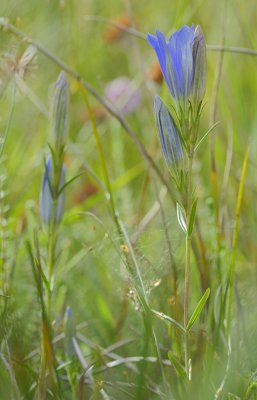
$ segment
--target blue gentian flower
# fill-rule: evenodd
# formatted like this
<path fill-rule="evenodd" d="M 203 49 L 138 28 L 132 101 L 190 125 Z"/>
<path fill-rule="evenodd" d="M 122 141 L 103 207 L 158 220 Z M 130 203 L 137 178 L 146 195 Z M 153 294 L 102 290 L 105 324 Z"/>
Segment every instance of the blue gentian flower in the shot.
<path fill-rule="evenodd" d="M 52 165 L 52 159 L 50 155 L 46 161 L 45 167 L 45 171 L 43 177 L 40 196 L 40 212 L 42 221 L 46 224 L 50 225 L 52 221 L 53 197 L 52 178 L 53 180 Z M 56 214 L 55 223 L 57 224 L 61 221 L 64 211 L 64 193 L 62 192 L 59 196 L 57 202 Z M 63 164 L 60 178 L 59 187 L 59 191 L 65 183 L 65 168 Z"/>
<path fill-rule="evenodd" d="M 170 112 L 167 107 L 159 96 L 155 96 L 154 106 L 155 118 L 163 153 L 166 161 L 169 166 L 174 165 L 183 158 L 183 152 L 181 143 L 180 138 L 177 131 L 175 123 Z"/>
<path fill-rule="evenodd" d="M 172 96 L 179 102 L 182 100 L 184 101 L 190 97 L 194 84 L 195 76 L 197 75 L 197 86 L 202 88 L 196 90 L 198 98 L 203 97 L 205 89 L 205 46 L 204 38 L 201 30 L 198 25 L 195 31 L 194 26 L 190 27 L 184 25 L 181 29 L 174 33 L 167 41 L 163 33 L 159 31 L 156 31 L 156 36 L 149 34 L 146 36 L 149 43 L 155 51 L 157 55 L 163 75 Z M 201 67 L 202 62 L 204 65 Z"/>

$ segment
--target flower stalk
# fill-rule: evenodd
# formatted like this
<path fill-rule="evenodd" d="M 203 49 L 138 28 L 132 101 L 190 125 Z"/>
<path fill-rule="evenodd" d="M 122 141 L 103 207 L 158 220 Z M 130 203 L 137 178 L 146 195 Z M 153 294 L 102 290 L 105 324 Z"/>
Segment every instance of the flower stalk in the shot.
<path fill-rule="evenodd" d="M 206 70 L 206 48 L 204 36 L 199 26 L 195 27 L 184 26 L 167 40 L 161 31 L 156 31 L 156 36 L 148 34 L 147 38 L 150 45 L 155 51 L 159 61 L 162 72 L 173 101 L 173 109 L 169 110 L 158 96 L 156 97 L 154 106 L 156 123 L 164 157 L 168 165 L 172 177 L 176 184 L 179 207 L 178 220 L 186 236 L 185 241 L 185 263 L 184 286 L 184 316 L 185 342 L 184 346 L 185 362 L 185 368 L 189 381 L 192 377 L 189 366 L 188 337 L 187 332 L 189 300 L 191 253 L 191 244 L 196 208 L 196 201 L 194 201 L 193 174 L 192 170 L 196 143 L 198 136 L 199 121 L 202 108 L 202 102 L 205 92 Z"/>
<path fill-rule="evenodd" d="M 40 198 L 40 214 L 42 222 L 47 230 L 48 237 L 47 248 L 47 271 L 46 276 L 47 284 L 45 285 L 46 291 L 46 297 L 45 316 L 42 315 L 42 326 L 44 334 L 42 338 L 41 367 L 40 385 L 39 389 L 42 398 L 44 392 L 46 369 L 48 365 L 49 371 L 55 371 L 55 364 L 53 359 L 48 357 L 49 349 L 49 344 L 52 340 L 51 326 L 52 316 L 52 295 L 54 284 L 54 273 L 56 258 L 56 248 L 58 237 L 58 227 L 64 212 L 64 195 L 63 188 L 65 184 L 64 152 L 68 131 L 68 115 L 69 91 L 67 79 L 62 71 L 55 85 L 55 90 L 51 106 L 51 133 L 52 133 L 50 149 L 51 153 L 46 160 L 41 189 Z"/>

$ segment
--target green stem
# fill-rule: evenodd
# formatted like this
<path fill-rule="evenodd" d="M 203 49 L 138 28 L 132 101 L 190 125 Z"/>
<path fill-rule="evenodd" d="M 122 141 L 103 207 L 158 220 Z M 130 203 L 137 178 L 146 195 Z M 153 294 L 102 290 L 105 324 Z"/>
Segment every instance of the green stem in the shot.
<path fill-rule="evenodd" d="M 190 236 L 187 235 L 186 240 L 186 257 L 185 268 L 184 289 L 184 328 L 186 328 L 188 320 L 188 312 L 189 292 L 190 271 L 191 246 L 191 241 Z M 185 363 L 187 374 L 188 372 L 188 344 L 187 335 L 186 333 L 185 344 Z"/>
<path fill-rule="evenodd" d="M 87 95 L 87 90 L 82 84 L 82 88 L 84 95 L 85 102 L 89 113 L 93 132 L 95 139 L 99 157 L 101 164 L 103 176 L 106 188 L 107 189 L 112 216 L 119 234 L 119 237 L 121 241 L 121 244 L 123 244 L 121 238 L 122 240 L 122 229 L 121 229 L 119 221 L 117 212 L 115 206 L 112 189 L 109 177 L 107 168 L 103 149 L 96 124 L 95 118 L 89 103 Z"/>
<path fill-rule="evenodd" d="M 46 300 L 46 313 L 42 313 L 42 331 L 43 333 L 47 323 L 49 330 L 49 336 L 51 339 L 51 313 L 52 291 L 52 282 L 54 266 L 55 250 L 55 218 L 53 217 L 50 225 L 48 235 L 49 233 L 48 242 L 48 258 L 47 262 L 48 268 L 48 284 Z M 39 399 L 46 399 L 46 377 L 47 360 L 48 344 L 44 334 L 42 334 L 41 341 L 41 365 L 40 378 Z M 53 215 L 57 214 L 56 213 L 57 202 L 55 200 L 53 203 Z M 48 365 L 51 374 L 55 369 L 55 365 Z"/>
<path fill-rule="evenodd" d="M 38 398 L 43 400 L 46 396 L 46 385 L 45 381 L 46 365 L 46 355 L 44 337 L 42 333 L 41 340 L 41 351 L 40 368 L 39 385 Z M 43 331 L 43 323 L 42 321 L 41 331 Z"/>
<path fill-rule="evenodd" d="M 184 288 L 184 328 L 186 328 L 188 321 L 188 306 L 189 300 L 190 278 L 190 271 L 191 249 L 191 235 L 187 234 L 186 237 L 186 250 L 185 265 Z M 186 203 L 185 208 L 186 214 L 187 226 L 189 225 L 189 221 L 191 209 L 192 203 L 191 205 L 192 199 L 192 172 L 193 152 L 193 148 L 191 145 L 188 154 L 188 165 L 186 181 L 186 197 L 185 201 Z M 189 368 L 188 341 L 188 337 L 186 333 L 185 338 L 185 366 L 188 377 L 189 375 Z"/>
<path fill-rule="evenodd" d="M 229 270 L 229 279 L 228 277 L 229 287 L 227 308 L 226 329 L 226 336 L 228 337 L 230 333 L 231 316 L 231 312 L 233 295 L 234 280 L 235 270 L 236 254 L 238 238 L 239 224 L 239 219 L 241 211 L 242 202 L 244 185 L 249 156 L 249 147 L 248 145 L 245 155 L 242 170 L 238 193 L 237 200 L 236 213 L 235 220 L 235 224 L 233 232 L 231 260 Z"/>
<path fill-rule="evenodd" d="M 46 384 L 45 380 L 47 364 L 48 364 L 49 371 L 52 378 L 52 385 L 55 391 L 58 384 L 58 377 L 56 370 L 54 355 L 52 347 L 52 303 L 53 281 L 54 268 L 57 237 L 57 225 L 56 216 L 58 204 L 58 193 L 63 161 L 63 150 L 62 150 L 56 154 L 56 158 L 52 156 L 52 209 L 51 220 L 48 229 L 47 258 L 48 277 L 47 275 L 48 284 L 46 288 L 46 307 L 44 312 L 42 315 L 42 330 L 43 332 L 41 344 L 41 363 L 40 386 L 40 396 L 44 398 L 46 391 Z M 49 352 L 51 353 L 51 357 L 49 356 Z"/>
<path fill-rule="evenodd" d="M 52 218 L 51 224 L 49 229 L 48 248 L 48 277 L 49 289 L 47 292 L 47 313 L 49 322 L 51 325 L 51 303 L 52 299 L 53 281 L 53 277 L 54 265 L 55 255 L 56 233 L 55 218 Z M 55 217 L 56 213 L 57 205 L 57 200 L 53 201 L 53 214 Z"/>

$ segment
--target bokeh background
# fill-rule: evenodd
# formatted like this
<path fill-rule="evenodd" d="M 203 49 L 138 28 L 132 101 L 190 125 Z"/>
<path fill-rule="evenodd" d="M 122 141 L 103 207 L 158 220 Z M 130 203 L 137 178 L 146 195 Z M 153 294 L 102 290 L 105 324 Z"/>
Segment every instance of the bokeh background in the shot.
<path fill-rule="evenodd" d="M 110 208 L 89 111 L 93 112 L 103 150 L 116 208 L 133 247 L 152 308 L 182 321 L 184 258 L 184 236 L 178 224 L 174 204 L 162 183 L 116 118 L 110 115 L 93 95 L 84 92 L 78 82 L 67 74 L 70 86 L 69 135 L 65 158 L 68 180 L 81 173 L 66 189 L 65 214 L 60 228 L 53 300 L 57 360 L 64 363 L 63 349 L 67 306 L 72 310 L 73 325 L 81 351 L 89 367 L 93 366 L 94 379 L 87 384 L 80 398 L 103 398 L 102 387 L 110 399 L 139 398 L 137 388 L 141 361 L 125 362 L 126 357 L 140 357 L 143 353 L 145 337 L 140 308 L 133 287 L 120 256 L 129 251 L 126 242 L 122 248 Z M 208 271 L 202 280 L 196 258 L 192 262 L 190 305 L 191 313 L 207 285 L 211 289 L 210 312 L 204 314 L 191 338 L 195 369 L 194 391 L 187 398 L 212 399 L 224 377 L 223 399 L 254 399 L 255 392 L 248 388 L 255 380 L 257 348 L 256 343 L 256 234 L 257 230 L 256 197 L 257 185 L 256 181 L 257 121 L 256 115 L 257 55 L 211 49 L 207 53 L 207 87 L 200 131 L 200 137 L 217 121 L 217 126 L 198 149 L 194 168 L 194 177 L 198 201 L 198 222 L 201 228 L 203 252 Z M 65 1 L 1 0 L 0 15 L 73 69 L 103 97 L 108 96 L 161 170 L 163 177 L 169 181 L 170 175 L 163 159 L 156 131 L 153 112 L 153 97 L 160 93 L 168 102 L 168 93 L 161 76 L 155 55 L 143 35 L 154 32 L 157 28 L 168 35 L 186 24 L 201 25 L 208 45 L 257 49 L 256 1 L 203 1 L 89 0 Z M 24 64 L 24 52 L 32 50 L 26 42 L 6 30 L 0 29 L 0 132 L 2 138 L 7 133 L 5 145 L 1 156 L 1 284 L 3 288 L 7 280 L 11 298 L 6 324 L 1 324 L 2 357 L 10 357 L 20 397 L 16 397 L 12 375 L 1 366 L 0 399 L 20 398 L 31 399 L 35 396 L 33 386 L 39 365 L 40 327 L 40 311 L 35 284 L 26 245 L 37 231 L 42 259 L 46 257 L 47 235 L 39 217 L 39 196 L 45 158 L 49 152 L 48 144 L 51 140 L 49 116 L 53 87 L 62 68 L 39 51 Z M 203 357 L 204 347 L 212 346 L 212 321 L 221 284 L 225 282 L 230 259 L 238 189 L 244 156 L 249 144 L 250 152 L 241 213 L 236 261 L 236 273 L 232 331 L 234 358 L 228 359 L 226 346 L 218 353 L 214 370 L 206 388 L 200 383 L 205 379 L 203 369 L 211 363 L 207 356 Z M 141 398 L 150 399 L 165 398 L 158 362 L 144 362 L 146 388 Z M 168 323 L 157 318 L 154 322 L 163 357 L 168 362 L 167 350 L 180 341 Z M 210 143 L 214 144 L 217 173 L 218 199 L 214 196 Z M 218 207 L 221 247 L 217 250 L 215 217 Z M 166 373 L 167 381 L 179 385 L 169 364 Z M 174 296 L 174 265 L 178 276 L 178 300 Z M 84 367 L 76 360 L 76 373 L 81 376 Z M 63 398 L 71 398 L 70 389 L 64 385 Z M 116 366 L 105 366 L 112 360 L 121 360 Z M 149 357 L 155 357 L 154 349 L 149 345 Z M 216 263 L 218 251 L 221 263 L 219 272 Z M 174 398 L 184 398 L 178 392 Z"/>

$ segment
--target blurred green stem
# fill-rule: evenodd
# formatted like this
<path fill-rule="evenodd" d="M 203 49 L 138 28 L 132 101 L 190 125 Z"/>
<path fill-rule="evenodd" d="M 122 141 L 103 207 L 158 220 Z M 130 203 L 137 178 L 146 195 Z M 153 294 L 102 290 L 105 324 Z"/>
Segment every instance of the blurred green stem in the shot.
<path fill-rule="evenodd" d="M 238 193 L 237 200 L 235 220 L 234 231 L 233 229 L 232 247 L 231 262 L 230 262 L 228 282 L 228 297 L 227 306 L 226 329 L 226 334 L 228 338 L 230 332 L 231 316 L 231 312 L 233 293 L 234 282 L 235 268 L 236 254 L 238 237 L 239 225 L 239 217 L 240 217 L 244 185 L 245 179 L 249 156 L 249 147 L 248 145 L 245 155 L 242 170 Z"/>
<path fill-rule="evenodd" d="M 191 248 L 191 234 L 186 233 L 186 250 L 185 265 L 184 288 L 184 328 L 186 328 L 188 321 L 188 311 L 189 295 L 190 273 Z M 188 152 L 188 165 L 186 179 L 186 189 L 185 210 L 186 214 L 187 228 L 189 225 L 189 221 L 191 209 L 192 191 L 192 172 L 193 152 L 193 148 L 191 145 Z M 189 375 L 189 368 L 188 345 L 188 338 L 186 333 L 185 338 L 185 366 L 188 377 Z"/>
<path fill-rule="evenodd" d="M 53 278 L 55 259 L 55 254 L 57 239 L 57 231 L 58 227 L 56 218 L 59 192 L 59 185 L 63 161 L 63 149 L 56 154 L 52 153 L 52 167 L 53 171 L 52 188 L 52 211 L 50 224 L 48 227 L 47 260 L 48 275 L 47 278 L 48 284 L 46 288 L 46 311 L 42 317 L 42 331 L 43 333 L 42 338 L 41 361 L 41 375 L 40 380 L 41 384 L 40 395 L 42 396 L 41 390 L 45 394 L 46 365 L 48 365 L 50 375 L 52 378 L 52 386 L 56 389 L 56 384 L 58 384 L 58 377 L 55 366 L 54 353 L 52 349 L 52 295 L 54 282 Z"/>
<path fill-rule="evenodd" d="M 87 91 L 83 85 L 81 85 L 81 86 L 84 96 L 85 101 L 90 117 L 91 124 L 95 140 L 102 169 L 105 184 L 107 191 L 106 196 L 109 201 L 113 219 L 115 223 L 117 230 L 117 232 L 118 230 L 120 241 L 122 237 L 122 231 L 119 222 L 118 218 L 118 214 L 115 208 L 115 206 L 112 189 L 109 177 L 107 168 L 104 154 L 103 149 L 101 142 L 96 124 L 95 118 L 91 108 L 88 100 Z M 121 244 L 125 244 L 122 241 L 121 242 Z"/>
<path fill-rule="evenodd" d="M 47 264 L 48 268 L 48 282 L 47 293 L 46 314 L 42 313 L 42 327 L 41 350 L 41 360 L 40 383 L 39 398 L 42 399 L 46 398 L 46 375 L 47 361 L 49 363 L 49 358 L 47 355 L 49 352 L 49 341 L 47 337 L 47 334 L 50 340 L 52 339 L 51 330 L 51 312 L 52 290 L 52 286 L 54 264 L 55 252 L 55 218 L 52 218 L 51 224 L 49 228 L 48 244 L 47 248 L 48 254 Z M 55 366 L 53 365 L 48 365 L 51 376 L 53 371 L 55 371 Z M 56 201 L 53 201 L 53 216 L 56 212 Z"/>
<path fill-rule="evenodd" d="M 53 209 L 52 207 L 53 214 L 50 227 L 49 226 L 48 239 L 48 263 L 47 261 L 48 267 L 48 277 L 49 289 L 47 292 L 47 312 L 50 325 L 51 323 L 51 303 L 52 299 L 53 283 L 53 273 L 54 269 L 55 253 L 55 249 L 57 237 L 56 232 L 56 221 L 55 215 L 56 217 L 57 203 L 57 199 L 53 199 Z"/>
<path fill-rule="evenodd" d="M 96 124 L 95 118 L 89 103 L 87 96 L 87 91 L 83 85 L 82 85 L 85 101 L 90 117 L 93 132 L 95 139 L 99 157 L 101 164 L 105 185 L 108 193 L 107 193 L 113 219 L 119 234 L 120 245 L 127 243 L 129 247 L 129 252 L 134 262 L 134 266 L 136 271 L 136 275 L 129 256 L 125 254 L 126 257 L 125 264 L 133 283 L 134 283 L 138 298 L 143 310 L 142 315 L 145 328 L 145 337 L 143 349 L 143 356 L 147 358 L 149 346 L 149 339 L 151 339 L 155 347 L 159 361 L 162 375 L 165 385 L 165 380 L 161 356 L 152 324 L 151 314 L 143 281 L 137 262 L 134 256 L 133 250 L 126 232 L 115 206 L 112 189 L 109 177 L 102 145 Z M 138 380 L 137 399 L 141 400 L 145 385 L 145 377 L 144 364 L 140 369 Z"/>

